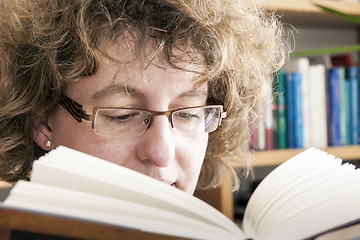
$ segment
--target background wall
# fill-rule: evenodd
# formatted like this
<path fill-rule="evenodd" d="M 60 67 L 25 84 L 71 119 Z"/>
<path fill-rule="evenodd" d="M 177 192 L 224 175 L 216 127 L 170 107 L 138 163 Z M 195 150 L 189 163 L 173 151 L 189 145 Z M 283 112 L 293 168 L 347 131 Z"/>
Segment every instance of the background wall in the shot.
<path fill-rule="evenodd" d="M 318 48 L 327 47 L 347 45 L 352 45 L 357 43 L 357 35 L 356 28 L 342 28 L 338 29 L 330 28 L 309 28 L 302 27 L 304 28 L 296 28 L 297 32 L 298 33 L 294 32 L 296 43 L 296 50 L 298 51 L 314 49 Z"/>

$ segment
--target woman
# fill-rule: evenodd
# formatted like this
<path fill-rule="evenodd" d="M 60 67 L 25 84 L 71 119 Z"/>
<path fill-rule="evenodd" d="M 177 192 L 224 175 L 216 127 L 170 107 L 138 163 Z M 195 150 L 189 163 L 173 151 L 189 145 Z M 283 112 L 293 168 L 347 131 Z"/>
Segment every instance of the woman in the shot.
<path fill-rule="evenodd" d="M 226 174 L 231 173 L 235 189 L 238 185 L 237 177 L 230 163 L 243 159 L 247 166 L 251 119 L 254 119 L 253 108 L 263 97 L 263 91 L 268 84 L 265 75 L 278 69 L 284 61 L 285 49 L 282 39 L 281 30 L 275 19 L 239 0 L 132 0 L 84 1 L 45 0 L 1 0 L 0 5 L 0 66 L 1 78 L 0 133 L 1 179 L 11 182 L 28 178 L 33 160 L 61 144 L 90 154 L 143 173 L 192 194 L 196 188 L 209 188 L 219 185 Z"/>

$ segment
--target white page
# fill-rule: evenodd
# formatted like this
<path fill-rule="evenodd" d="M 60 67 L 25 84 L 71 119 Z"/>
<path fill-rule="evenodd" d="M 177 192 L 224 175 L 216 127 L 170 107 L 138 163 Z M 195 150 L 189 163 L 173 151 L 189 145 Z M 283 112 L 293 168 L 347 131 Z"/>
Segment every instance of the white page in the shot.
<path fill-rule="evenodd" d="M 298 203 L 293 206 L 293 210 L 286 206 L 287 212 L 284 210 L 282 216 L 275 212 L 272 216 L 269 215 L 265 221 L 260 224 L 259 229 L 268 237 L 270 232 L 278 232 L 278 234 L 284 234 L 286 230 L 293 234 L 297 230 L 306 236 L 331 228 L 342 224 L 344 220 L 351 221 L 358 219 L 360 216 L 360 206 L 356 206 L 356 208 L 350 208 L 350 214 L 343 209 L 344 204 L 348 208 L 352 205 L 357 205 L 360 199 L 359 178 L 356 182 L 353 178 L 346 176 L 344 176 L 340 179 L 346 179 L 335 187 L 328 186 L 324 186 L 325 189 L 318 188 L 318 192 L 311 190 L 316 190 L 310 185 L 308 189 L 308 193 L 305 192 L 302 194 L 310 196 L 302 201 L 294 200 Z M 343 219 L 339 217 L 343 215 Z"/>
<path fill-rule="evenodd" d="M 275 203 L 264 216 L 267 220 L 263 220 L 259 228 L 265 228 L 263 227 L 271 228 L 277 224 L 281 224 L 280 222 L 271 220 L 274 219 L 281 219 L 285 222 L 289 214 L 299 212 L 305 207 L 304 203 L 310 202 L 310 203 L 323 197 L 330 197 L 336 194 L 335 186 L 343 186 L 342 181 L 347 180 L 342 177 L 345 174 L 341 170 L 339 165 L 335 165 L 330 163 L 330 164 L 319 166 L 311 173 L 302 171 L 302 169 L 297 166 L 291 172 L 299 172 L 300 176 L 293 182 L 288 182 L 286 189 Z M 331 196 L 326 196 L 326 193 L 331 193 Z M 354 171 L 353 167 L 349 170 Z"/>
<path fill-rule="evenodd" d="M 359 219 L 360 207 L 359 203 L 360 195 L 359 191 L 356 192 L 352 191 L 342 192 L 347 195 L 331 199 L 326 199 L 323 201 L 318 201 L 296 214 L 296 217 L 291 218 L 287 221 L 284 221 L 282 225 L 279 225 L 277 229 L 273 229 L 272 234 L 266 233 L 262 235 L 266 235 L 266 239 L 279 239 L 280 236 L 286 239 L 290 239 L 294 237 L 294 232 L 301 234 L 302 235 L 296 235 L 296 238 L 301 239 L 317 234 L 355 220 Z"/>
<path fill-rule="evenodd" d="M 103 222 L 109 224 L 117 225 L 128 228 L 133 228 L 144 231 L 189 238 L 204 239 L 217 239 L 221 236 L 227 239 L 240 239 L 220 228 L 189 218 L 174 213 L 129 202 L 100 196 L 37 184 L 25 182 L 19 182 L 11 193 L 11 197 L 3 203 L 8 206 L 15 206 L 21 208 L 28 208 L 43 212 L 80 218 L 87 220 Z"/>
<path fill-rule="evenodd" d="M 54 151 L 35 162 L 31 181 L 77 190 L 126 200 L 161 208 L 181 214 L 187 215 L 189 217 L 215 224 L 238 235 L 242 234 L 240 229 L 229 219 L 212 207 L 198 199 L 175 188 L 169 186 L 149 177 L 120 166 L 64 147 L 59 147 L 56 151 L 61 150 L 59 154 Z"/>
<path fill-rule="evenodd" d="M 358 219 L 360 215 L 360 177 L 359 170 L 355 170 L 354 166 L 347 164 L 341 165 L 341 160 L 319 150 L 311 148 L 289 160 L 282 166 L 276 169 L 271 173 L 264 180 L 255 191 L 261 191 L 252 196 L 247 207 L 245 215 L 244 230 L 247 236 L 254 237 L 258 237 L 258 239 L 299 239 L 319 233 L 329 227 L 334 227 L 342 224 L 346 221 L 350 221 Z M 290 180 L 281 176 L 283 174 L 287 175 L 291 174 Z M 270 195 L 264 194 L 263 190 Z M 259 213 L 264 215 L 259 217 Z M 264 208 L 264 204 L 266 209 L 258 210 Z M 275 198 L 276 200 L 268 198 Z"/>
<path fill-rule="evenodd" d="M 323 158 L 328 156 L 328 154 L 313 148 L 311 148 L 295 156 L 278 167 L 267 176 L 261 183 L 253 194 L 247 206 L 244 218 L 244 231 L 247 233 L 254 233 L 258 231 L 259 222 L 261 222 L 263 217 L 275 205 L 284 194 L 285 191 L 289 189 L 289 183 L 298 182 L 304 177 L 304 173 L 312 172 L 314 169 L 318 169 L 319 163 Z M 313 158 L 319 159 L 319 161 L 312 161 Z M 334 160 L 340 164 L 341 160 Z M 293 170 L 299 168 L 298 172 Z"/>

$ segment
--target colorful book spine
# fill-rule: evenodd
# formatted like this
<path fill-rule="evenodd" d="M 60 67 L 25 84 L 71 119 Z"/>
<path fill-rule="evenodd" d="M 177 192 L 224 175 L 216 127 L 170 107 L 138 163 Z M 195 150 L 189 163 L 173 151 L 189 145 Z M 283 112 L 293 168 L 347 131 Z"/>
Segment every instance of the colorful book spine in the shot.
<path fill-rule="evenodd" d="M 341 92 L 342 96 L 341 96 L 343 103 L 342 108 L 343 116 L 344 114 L 342 121 L 345 121 L 342 123 L 343 131 L 344 131 L 343 136 L 342 144 L 345 145 L 351 145 L 352 139 L 352 115 L 351 117 L 352 113 L 351 114 L 352 108 L 352 96 L 351 83 L 350 79 L 345 76 L 347 70 L 343 69 L 342 69 L 341 73 L 342 75 L 341 79 L 343 79 L 344 87 L 343 92 Z"/>
<path fill-rule="evenodd" d="M 277 96 L 275 95 L 275 91 L 273 91 L 272 106 L 272 118 L 273 116 L 272 123 L 272 147 L 273 149 L 277 149 L 279 148 L 278 143 L 278 135 L 277 118 Z M 273 90 L 274 88 L 276 86 L 273 86 Z"/>
<path fill-rule="evenodd" d="M 296 147 L 295 142 L 295 94 L 295 86 L 294 77 L 292 73 L 287 73 L 286 76 L 286 103 L 287 115 L 286 113 L 287 121 L 286 123 L 287 127 L 287 134 L 288 148 L 294 148 Z"/>
<path fill-rule="evenodd" d="M 349 79 L 351 91 L 351 97 L 350 101 L 351 109 L 351 144 L 359 144 L 359 76 L 358 72 L 359 72 L 357 67 L 351 67 L 346 70 L 346 78 Z"/>
<path fill-rule="evenodd" d="M 350 86 L 348 81 L 346 81 L 345 76 L 345 70 L 343 67 L 339 67 L 340 88 L 340 121 L 341 141 L 341 145 L 349 145 L 350 136 L 348 130 L 350 126 L 349 120 L 349 99 L 348 97 L 350 96 L 349 87 Z"/>
<path fill-rule="evenodd" d="M 341 90 L 340 83 L 340 67 L 334 67 L 328 70 L 328 97 L 329 103 L 328 112 L 329 116 L 328 123 L 328 128 L 329 134 L 328 132 L 329 142 L 328 140 L 330 146 L 341 146 L 341 115 L 340 117 L 341 111 L 341 105 L 340 88 Z"/>
<path fill-rule="evenodd" d="M 277 134 L 278 142 L 278 148 L 281 149 L 286 149 L 288 144 L 287 143 L 287 127 L 286 120 L 287 122 L 286 111 L 286 79 L 285 74 L 283 70 L 279 70 L 277 74 L 277 85 L 276 89 L 277 93 L 276 92 L 277 112 L 277 128 L 278 136 Z"/>
<path fill-rule="evenodd" d="M 303 124 L 303 106 L 302 85 L 302 74 L 299 72 L 295 72 L 294 74 L 293 72 L 294 88 L 294 97 L 295 105 L 294 103 L 295 109 L 294 109 L 295 139 L 295 148 L 303 148 L 304 146 L 303 136 L 304 137 L 303 131 L 304 133 Z"/>

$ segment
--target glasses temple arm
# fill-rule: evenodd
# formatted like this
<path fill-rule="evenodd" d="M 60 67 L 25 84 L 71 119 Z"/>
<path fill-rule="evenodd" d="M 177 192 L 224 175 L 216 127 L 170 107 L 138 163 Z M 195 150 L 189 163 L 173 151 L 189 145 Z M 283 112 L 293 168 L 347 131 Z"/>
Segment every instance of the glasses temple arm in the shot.
<path fill-rule="evenodd" d="M 72 99 L 63 94 L 62 93 L 60 100 L 59 99 L 59 104 L 65 108 L 78 122 L 82 122 L 82 119 L 92 121 L 94 117 L 93 116 L 86 113 L 83 109 L 82 105 L 78 103 Z"/>

